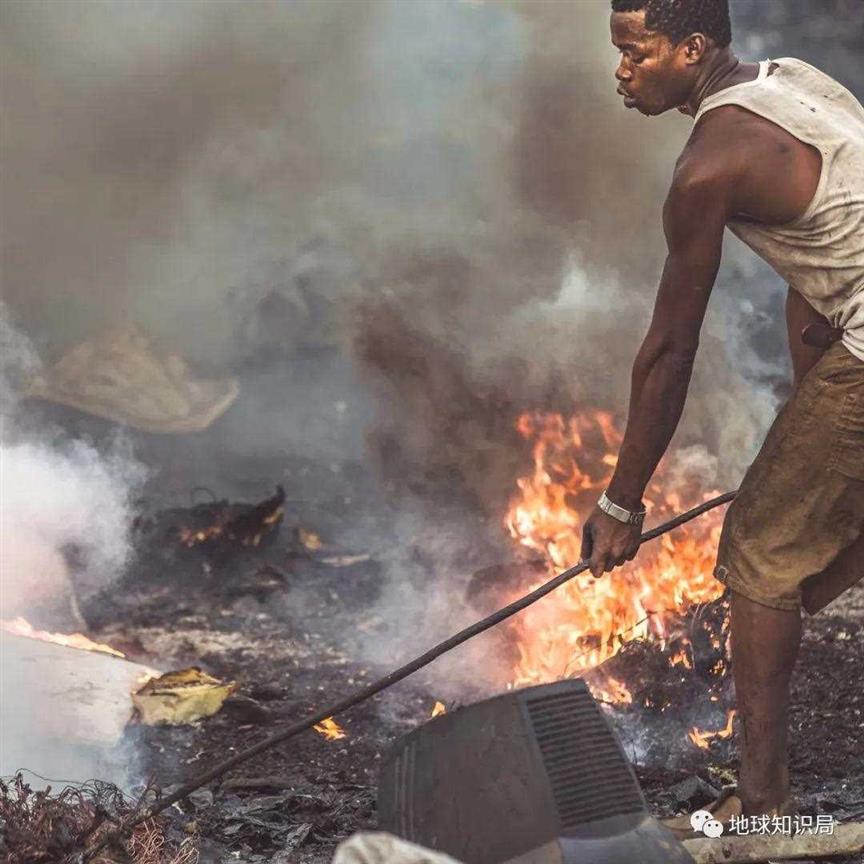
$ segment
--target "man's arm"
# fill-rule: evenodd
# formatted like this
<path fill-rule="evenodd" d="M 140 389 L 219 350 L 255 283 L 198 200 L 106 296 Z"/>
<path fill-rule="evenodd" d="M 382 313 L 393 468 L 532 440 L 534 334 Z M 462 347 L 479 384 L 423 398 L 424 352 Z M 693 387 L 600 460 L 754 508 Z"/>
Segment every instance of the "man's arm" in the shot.
<path fill-rule="evenodd" d="M 668 246 L 668 255 L 660 283 L 651 324 L 634 363 L 627 426 L 616 469 L 607 491 L 610 501 L 628 509 L 637 509 L 651 476 L 669 444 L 683 410 L 706 308 L 719 266 L 732 182 L 720 171 L 703 171 L 700 176 L 686 171 L 674 181 L 664 208 L 664 225 Z M 592 574 L 596 577 L 635 556 L 638 546 L 639 529 L 614 520 L 597 509 L 588 521 L 583 538 L 583 557 L 590 554 Z"/>

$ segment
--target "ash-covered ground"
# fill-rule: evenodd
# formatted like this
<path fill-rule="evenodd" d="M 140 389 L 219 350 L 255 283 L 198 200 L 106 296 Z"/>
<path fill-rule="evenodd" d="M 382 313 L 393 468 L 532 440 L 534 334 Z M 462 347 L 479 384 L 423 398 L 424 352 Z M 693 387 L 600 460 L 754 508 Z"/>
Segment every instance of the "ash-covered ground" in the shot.
<path fill-rule="evenodd" d="M 235 467 L 236 488 L 245 486 L 249 502 L 268 497 L 277 482 L 286 488 L 285 518 L 278 535 L 258 548 L 210 558 L 165 542 L 164 506 L 183 504 L 184 471 L 161 476 L 163 501 L 149 497 L 147 518 L 139 523 L 136 560 L 123 582 L 84 604 L 93 635 L 125 651 L 132 659 L 165 669 L 195 664 L 220 677 L 239 682 L 239 692 L 216 716 L 189 727 L 131 727 L 128 736 L 140 755 L 141 775 L 169 790 L 219 760 L 340 698 L 430 646 L 419 633 L 414 647 L 403 641 L 387 663 L 369 661 L 369 641 L 391 644 L 394 622 L 381 615 L 381 599 L 394 575 L 386 565 L 388 529 L 396 513 L 366 494 L 368 478 L 360 466 L 329 466 L 286 458 L 279 465 L 246 463 Z M 506 644 L 506 629 L 478 650 L 458 649 L 449 669 L 459 669 L 458 687 L 445 687 L 435 665 L 337 718 L 348 737 L 332 742 L 311 731 L 249 761 L 168 813 L 173 832 L 198 834 L 203 862 L 327 862 L 338 842 L 356 830 L 376 826 L 376 786 L 382 755 L 397 738 L 427 720 L 437 700 L 469 702 L 499 690 L 482 661 L 484 650 L 499 656 Z M 793 693 L 791 747 L 795 789 L 803 813 L 828 813 L 843 821 L 864 814 L 864 702 L 859 673 L 864 656 L 864 584 L 808 621 Z M 705 803 L 713 790 L 734 781 L 735 744 L 717 740 L 705 751 L 690 745 L 673 716 L 686 707 L 673 705 L 668 711 L 673 720 L 659 727 L 657 716 L 630 709 L 609 709 L 620 726 L 626 751 L 640 755 L 636 773 L 657 816 Z M 672 686 L 681 669 L 658 665 L 657 690 Z M 498 553 L 505 556 L 509 542 L 502 529 Z"/>

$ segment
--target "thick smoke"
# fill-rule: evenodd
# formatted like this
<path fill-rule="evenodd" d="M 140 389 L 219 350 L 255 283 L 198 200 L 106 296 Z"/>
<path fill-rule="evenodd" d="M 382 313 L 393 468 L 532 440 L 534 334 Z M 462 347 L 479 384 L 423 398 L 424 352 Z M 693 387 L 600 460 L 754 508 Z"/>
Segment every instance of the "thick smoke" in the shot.
<path fill-rule="evenodd" d="M 520 411 L 602 407 L 624 417 L 631 363 L 646 324 L 664 252 L 659 213 L 675 159 L 690 123 L 678 115 L 650 121 L 624 109 L 614 91 L 615 52 L 608 42 L 608 0 L 489 3 L 456 0 L 184 3 L 8 2 L 3 15 L 4 274 L 7 300 L 46 358 L 120 320 L 130 319 L 194 360 L 243 375 L 243 397 L 226 419 L 220 449 L 314 449 L 314 455 L 336 460 L 364 445 L 392 490 L 418 499 L 404 512 L 405 532 L 421 521 L 448 537 L 417 542 L 448 571 L 470 562 L 476 523 L 447 522 L 430 503 L 441 492 L 496 530 L 526 456 L 512 426 Z M 736 483 L 774 409 L 773 394 L 753 382 L 776 372 L 776 358 L 757 357 L 740 335 L 754 308 L 743 306 L 735 270 L 725 270 L 710 316 L 677 446 L 685 449 L 684 468 L 713 486 Z M 390 563 L 400 579 L 413 565 L 399 555 Z M 344 431 L 333 434 L 336 403 Z M 55 453 L 53 466 L 61 471 L 68 456 Z M 294 377 L 272 375 L 279 363 Z"/>
<path fill-rule="evenodd" d="M 615 54 L 608 43 L 608 6 L 604 3 L 531 2 L 509 8 L 519 26 L 519 49 L 504 81 L 485 80 L 482 66 L 463 92 L 462 116 L 496 117 L 495 124 L 469 123 L 462 136 L 479 166 L 471 200 L 452 202 L 449 237 L 421 235 L 400 240 L 398 256 L 387 255 L 379 281 L 391 290 L 366 303 L 355 342 L 361 361 L 379 374 L 380 421 L 374 432 L 376 449 L 391 474 L 428 480 L 457 474 L 493 514 L 507 499 L 521 452 L 513 446 L 512 419 L 521 409 L 532 408 L 569 412 L 581 407 L 605 407 L 623 418 L 629 386 L 629 368 L 647 323 L 664 253 L 659 214 L 676 155 L 686 139 L 690 121 L 674 115 L 652 122 L 624 109 L 614 91 Z M 734 296 L 719 300 L 707 323 L 688 407 L 677 442 L 682 446 L 700 445 L 712 454 L 712 485 L 737 481 L 775 407 L 771 393 L 756 386 L 735 333 L 740 314 Z"/>
<path fill-rule="evenodd" d="M 224 346 L 233 329 L 235 311 L 227 301 L 232 289 L 257 290 L 317 227 L 315 210 L 326 190 L 349 188 L 357 175 L 361 152 L 345 143 L 353 136 L 365 137 L 369 75 L 361 61 L 375 16 L 367 4 L 298 2 L 142 3 L 32 3 L 27 0 L 4 5 L 3 49 L 4 151 L 4 270 L 8 297 L 27 332 L 35 332 L 55 350 L 125 317 L 215 362 L 232 358 Z"/>
<path fill-rule="evenodd" d="M 352 3 L 8 3 L 4 15 L 4 154 L 4 270 L 8 300 L 29 333 L 51 354 L 119 319 L 130 318 L 192 357 L 232 369 L 265 346 L 290 356 L 312 343 L 353 349 L 382 403 L 372 438 L 377 454 L 402 475 L 470 473 L 479 460 L 494 463 L 489 481 L 468 477 L 469 492 L 491 504 L 511 480 L 512 449 L 501 409 L 595 402 L 624 413 L 628 366 L 639 341 L 663 256 L 658 214 L 673 159 L 688 130 L 683 117 L 650 122 L 623 110 L 615 93 L 606 1 L 498 3 Z M 739 374 L 726 370 L 727 339 L 708 339 L 701 366 L 716 376 L 711 388 L 699 373 L 683 433 L 716 448 L 727 443 L 716 402 L 698 396 L 723 387 L 731 404 L 748 405 Z M 741 468 L 741 445 L 719 460 L 729 477 Z M 735 444 L 764 418 L 745 416 Z M 437 417 L 437 429 L 421 428 L 429 413 Z M 572 302 L 574 283 L 586 294 Z"/>

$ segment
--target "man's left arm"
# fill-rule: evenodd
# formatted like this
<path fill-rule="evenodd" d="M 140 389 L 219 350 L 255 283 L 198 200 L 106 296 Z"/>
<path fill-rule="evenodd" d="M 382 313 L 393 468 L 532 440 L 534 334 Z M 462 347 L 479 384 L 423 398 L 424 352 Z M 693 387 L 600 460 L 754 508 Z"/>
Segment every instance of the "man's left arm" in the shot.
<path fill-rule="evenodd" d="M 664 208 L 664 223 L 668 252 L 649 329 L 633 365 L 627 426 L 616 467 L 607 492 L 610 501 L 632 511 L 639 507 L 645 488 L 671 440 L 683 411 L 704 315 L 720 263 L 723 233 L 729 209 L 730 181 L 721 172 L 705 172 L 699 177 L 689 172 L 675 178 Z M 590 557 L 592 574 L 596 577 L 635 557 L 641 528 L 622 523 L 597 508 L 583 530 L 583 558 Z"/>

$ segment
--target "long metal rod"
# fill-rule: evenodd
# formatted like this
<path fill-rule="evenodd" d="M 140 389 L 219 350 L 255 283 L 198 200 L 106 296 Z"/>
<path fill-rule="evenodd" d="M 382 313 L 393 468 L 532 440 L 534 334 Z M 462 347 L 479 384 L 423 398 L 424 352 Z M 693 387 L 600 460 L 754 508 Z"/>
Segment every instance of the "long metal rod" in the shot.
<path fill-rule="evenodd" d="M 218 763 L 120 825 L 78 858 L 72 857 L 66 861 L 88 861 L 109 844 L 119 839 L 137 824 L 156 815 L 187 796 L 192 792 L 253 757 L 335 715 L 340 714 L 386 689 L 426 666 L 445 653 L 518 613 L 588 569 L 590 563 L 583 561 L 559 574 L 533 591 L 464 629 L 397 669 L 357 691 Z M 737 493 L 737 489 L 711 499 L 642 534 L 640 540 L 640 545 L 656 538 L 715 508 L 731 501 Z"/>

